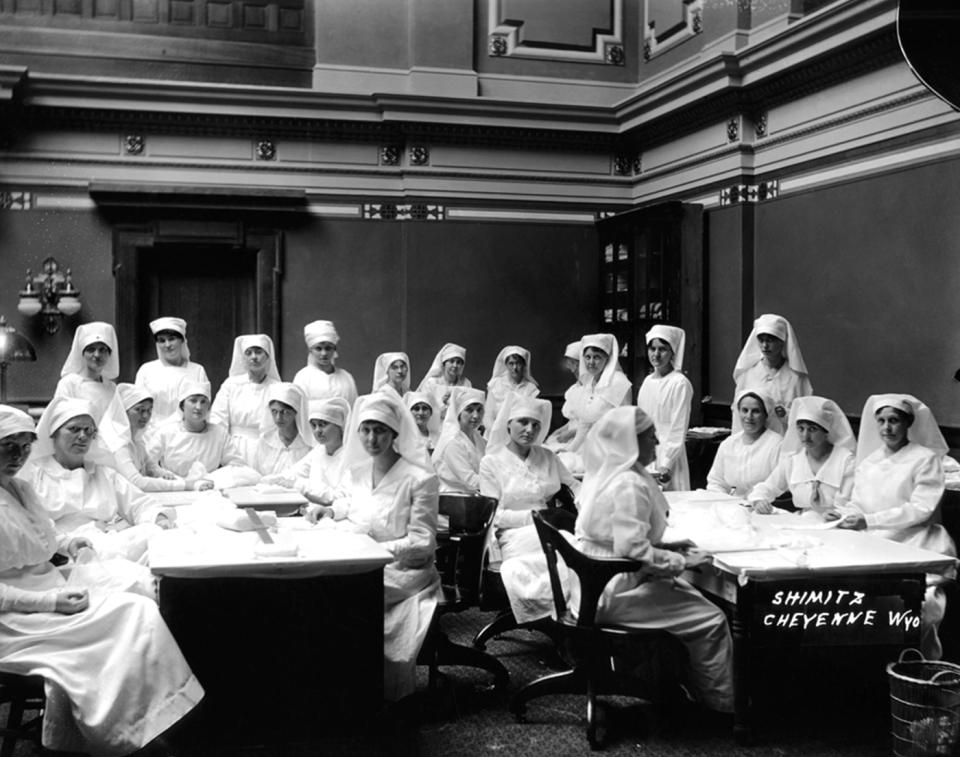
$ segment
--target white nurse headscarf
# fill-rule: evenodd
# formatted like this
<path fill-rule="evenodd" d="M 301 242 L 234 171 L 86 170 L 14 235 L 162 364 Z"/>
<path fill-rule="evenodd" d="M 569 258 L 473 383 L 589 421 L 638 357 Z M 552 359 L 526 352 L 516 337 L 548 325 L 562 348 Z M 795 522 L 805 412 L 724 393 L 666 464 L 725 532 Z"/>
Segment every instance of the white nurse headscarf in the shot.
<path fill-rule="evenodd" d="M 464 387 L 454 387 L 451 391 L 447 412 L 444 418 L 439 439 L 434 450 L 434 457 L 439 460 L 446 447 L 460 432 L 459 414 L 469 405 L 476 403 L 484 405 L 486 400 L 485 393 L 479 389 Z M 477 439 L 481 436 L 479 430 L 474 430 L 471 442 L 477 444 Z"/>
<path fill-rule="evenodd" d="M 595 385 L 597 389 L 609 386 L 613 380 L 616 373 L 623 373 L 618 361 L 619 355 L 619 347 L 617 339 L 613 334 L 601 333 L 583 336 L 580 342 L 581 348 L 579 374 L 582 383 L 587 383 L 585 379 L 589 379 L 591 374 L 586 370 L 583 354 L 588 347 L 602 350 L 607 356 L 607 362 Z"/>
<path fill-rule="evenodd" d="M 235 337 L 233 353 L 229 374 L 231 376 L 246 375 L 247 371 L 244 351 L 251 347 L 259 347 L 267 353 L 268 359 L 267 377 L 280 381 L 280 376 L 276 364 L 274 344 L 271 338 L 265 334 L 248 334 Z"/>
<path fill-rule="evenodd" d="M 189 361 L 190 357 L 190 353 L 186 336 L 186 330 L 187 324 L 185 320 L 177 317 L 160 317 L 150 322 L 149 326 L 154 337 L 161 331 L 170 331 L 178 334 L 182 337 L 181 350 L 181 356 L 184 361 Z M 163 357 L 159 344 L 157 347 L 157 354 L 162 363 L 166 364 Z"/>
<path fill-rule="evenodd" d="M 403 396 L 403 400 L 406 407 L 412 411 L 413 407 L 418 404 L 427 404 L 432 410 L 430 417 L 427 422 L 427 427 L 428 435 L 435 441 L 439 436 L 442 423 L 442 408 L 437 405 L 434 398 L 429 392 L 408 392 Z"/>
<path fill-rule="evenodd" d="M 443 362 L 455 357 L 460 357 L 466 364 L 466 349 L 461 346 L 454 343 L 445 343 L 444 345 L 436 355 L 429 369 L 420 384 L 420 389 L 422 389 L 424 383 L 430 378 L 440 379 L 443 374 Z"/>
<path fill-rule="evenodd" d="M 521 418 L 533 418 L 541 423 L 540 431 L 533 443 L 535 447 L 541 445 L 548 434 L 552 415 L 552 406 L 549 400 L 518 396 L 514 393 L 509 393 L 491 425 L 486 455 L 508 444 L 510 439 L 508 427 L 509 421 Z"/>
<path fill-rule="evenodd" d="M 681 371 L 682 367 L 685 347 L 685 331 L 679 327 L 657 324 L 647 331 L 645 337 L 645 344 L 648 346 L 653 339 L 659 339 L 668 344 L 673 352 L 672 366 L 676 371 Z"/>
<path fill-rule="evenodd" d="M 781 455 L 797 452 L 802 448 L 796 423 L 801 420 L 815 423 L 827 432 L 827 439 L 833 446 L 845 448 L 852 452 L 856 452 L 856 440 L 849 422 L 843 412 L 834 401 L 818 396 L 801 396 L 793 400 L 790 409 L 787 431 L 781 449 Z"/>
<path fill-rule="evenodd" d="M 82 352 L 85 348 L 98 342 L 106 344 L 111 351 L 103 368 L 102 377 L 110 380 L 115 379 L 119 374 L 119 363 L 117 337 L 113 326 L 104 322 L 92 322 L 78 326 L 75 332 L 70 352 L 62 367 L 60 375 L 65 376 L 69 374 L 83 374 L 85 363 Z"/>
<path fill-rule="evenodd" d="M 387 386 L 377 392 L 359 397 L 354 406 L 346 434 L 343 470 L 347 470 L 369 459 L 369 455 L 363 447 L 359 432 L 359 425 L 365 421 L 376 421 L 385 425 L 398 434 L 394 441 L 394 448 L 403 458 L 433 474 L 434 470 L 427 450 L 420 440 L 421 436 L 413 417 L 398 394 L 391 387 Z"/>
<path fill-rule="evenodd" d="M 261 429 L 271 429 L 275 427 L 269 405 L 271 401 L 276 401 L 291 407 L 296 413 L 295 419 L 299 437 L 307 446 L 312 447 L 316 445 L 316 441 L 312 434 L 309 423 L 309 404 L 306 396 L 300 387 L 292 383 L 284 382 L 277 382 L 270 385 L 267 391 L 267 396 L 264 408 L 264 417 L 261 423 Z"/>
<path fill-rule="evenodd" d="M 46 407 L 37 425 L 37 440 L 32 450 L 31 461 L 35 463 L 54 455 L 53 434 L 71 420 L 83 416 L 89 416 L 93 427 L 98 428 L 91 403 L 86 400 L 62 397 L 55 397 Z M 92 440 L 84 459 L 88 462 L 103 464 L 111 460 L 112 456 L 101 445 L 99 437 Z"/>
<path fill-rule="evenodd" d="M 403 352 L 387 352 L 378 356 L 375 363 L 372 391 L 375 392 L 388 383 L 388 370 L 391 364 L 396 361 L 401 361 L 405 363 L 407 368 L 407 373 L 403 383 L 403 393 L 408 392 L 410 388 L 411 378 L 410 360 L 407 354 Z"/>
<path fill-rule="evenodd" d="M 808 371 L 802 356 L 799 344 L 793 329 L 789 322 L 781 316 L 773 314 L 763 314 L 754 321 L 753 329 L 745 342 L 734 368 L 733 375 L 735 383 L 740 375 L 756 365 L 762 358 L 758 337 L 762 333 L 780 338 L 784 343 L 783 353 L 787 363 L 794 371 L 807 376 Z"/>
<path fill-rule="evenodd" d="M 761 389 L 747 387 L 741 390 L 735 395 L 733 406 L 733 412 L 738 413 L 741 400 L 747 396 L 754 396 L 760 400 L 766 412 L 765 428 L 779 434 L 777 430 L 779 428 L 778 419 L 775 413 L 775 406 L 773 400 Z"/>
<path fill-rule="evenodd" d="M 564 352 L 564 357 L 579 361 L 582 350 L 580 340 L 566 344 L 567 345 Z"/>
<path fill-rule="evenodd" d="M 329 342 L 337 346 L 339 342 L 340 338 L 333 322 L 326 320 L 316 320 L 306 325 L 303 330 L 305 342 L 308 349 L 321 342 Z"/>
<path fill-rule="evenodd" d="M 511 345 L 502 349 L 496 358 L 491 377 L 490 383 L 492 383 L 501 377 L 507 376 L 508 370 L 506 363 L 507 358 L 512 355 L 516 355 L 522 358 L 524 362 L 524 371 L 522 381 L 527 381 L 537 385 L 536 381 L 531 374 L 531 358 L 529 350 L 519 346 Z"/>
<path fill-rule="evenodd" d="M 26 432 L 34 434 L 36 433 L 34 421 L 26 412 L 8 405 L 0 405 L 0 439 L 16 434 Z"/>
<path fill-rule="evenodd" d="M 861 418 L 857 449 L 857 464 L 884 445 L 875 418 L 876 413 L 884 407 L 892 407 L 913 417 L 913 421 L 907 432 L 907 437 L 909 441 L 933 450 L 940 457 L 948 453 L 949 448 L 929 407 L 912 395 L 904 394 L 879 394 L 868 397 L 864 406 Z"/>

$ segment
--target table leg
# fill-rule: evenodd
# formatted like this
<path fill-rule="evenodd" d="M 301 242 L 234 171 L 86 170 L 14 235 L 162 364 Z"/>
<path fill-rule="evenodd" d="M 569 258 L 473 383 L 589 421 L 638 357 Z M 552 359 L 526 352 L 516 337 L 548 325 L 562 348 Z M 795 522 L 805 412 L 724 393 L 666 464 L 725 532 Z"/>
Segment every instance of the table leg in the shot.
<path fill-rule="evenodd" d="M 734 693 L 734 723 L 733 734 L 736 741 L 742 745 L 752 743 L 753 738 L 751 712 L 752 682 L 749 614 L 749 608 L 743 606 L 742 601 L 738 601 L 732 608 L 731 628 L 734 650 L 733 671 Z"/>

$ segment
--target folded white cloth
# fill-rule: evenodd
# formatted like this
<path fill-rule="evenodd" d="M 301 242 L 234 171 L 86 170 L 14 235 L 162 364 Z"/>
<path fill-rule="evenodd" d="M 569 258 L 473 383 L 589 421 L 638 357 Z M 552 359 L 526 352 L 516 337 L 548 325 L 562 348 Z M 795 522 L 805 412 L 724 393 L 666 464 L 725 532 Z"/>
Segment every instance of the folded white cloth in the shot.
<path fill-rule="evenodd" d="M 239 509 L 220 512 L 216 521 L 218 525 L 229 530 L 240 531 L 250 531 L 259 529 L 260 525 L 254 525 L 247 513 Z M 257 512 L 264 527 L 270 528 L 277 526 L 277 517 L 274 511 L 265 510 Z"/>

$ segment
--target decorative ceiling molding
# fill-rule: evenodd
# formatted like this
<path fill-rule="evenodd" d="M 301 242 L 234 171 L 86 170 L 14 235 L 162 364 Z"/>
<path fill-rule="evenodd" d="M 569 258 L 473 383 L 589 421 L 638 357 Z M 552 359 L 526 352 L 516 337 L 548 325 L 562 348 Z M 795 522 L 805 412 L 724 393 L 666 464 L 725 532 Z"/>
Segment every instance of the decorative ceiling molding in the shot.
<path fill-rule="evenodd" d="M 506 0 L 489 0 L 488 21 L 488 55 L 495 57 L 527 58 L 569 62 L 594 63 L 613 65 L 623 65 L 625 60 L 623 25 L 623 0 L 609 0 L 610 9 L 607 28 L 591 28 L 592 45 L 579 45 L 557 40 L 550 41 L 528 39 L 525 30 L 525 20 L 507 18 Z M 542 5 L 545 13 L 558 12 L 552 4 L 547 3 Z"/>
<path fill-rule="evenodd" d="M 649 60 L 682 42 L 703 32 L 703 0 L 682 0 L 682 17 L 680 22 L 665 29 L 657 30 L 655 20 L 648 20 L 644 35 L 643 60 Z M 644 19 L 651 19 L 650 0 L 644 0 Z"/>

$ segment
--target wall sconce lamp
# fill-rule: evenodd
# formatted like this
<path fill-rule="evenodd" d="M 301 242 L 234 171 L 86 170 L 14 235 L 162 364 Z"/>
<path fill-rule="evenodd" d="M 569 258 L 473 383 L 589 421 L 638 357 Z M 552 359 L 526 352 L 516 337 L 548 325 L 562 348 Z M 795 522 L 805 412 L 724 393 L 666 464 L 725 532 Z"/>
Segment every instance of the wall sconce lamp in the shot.
<path fill-rule="evenodd" d="M 42 262 L 42 274 L 35 275 L 28 268 L 25 287 L 19 294 L 18 311 L 23 315 L 29 317 L 41 313 L 45 330 L 50 334 L 54 334 L 59 328 L 61 315 L 73 315 L 80 311 L 81 305 L 79 291 L 74 288 L 71 277 L 71 270 L 67 268 L 65 274 L 61 272 L 58 262 L 51 256 Z"/>
<path fill-rule="evenodd" d="M 10 362 L 31 361 L 36 361 L 36 354 L 33 345 L 13 328 L 7 325 L 5 318 L 0 314 L 0 403 L 7 403 L 7 367 Z"/>

